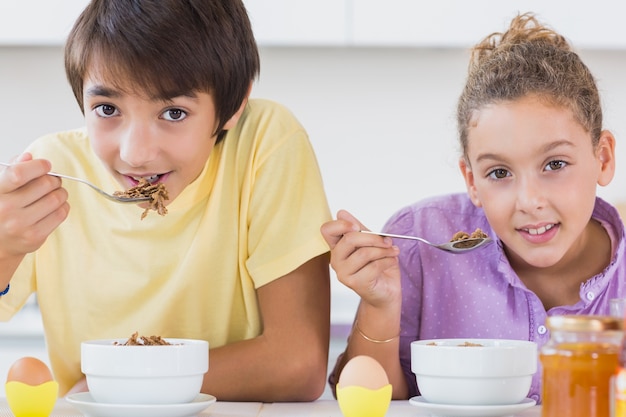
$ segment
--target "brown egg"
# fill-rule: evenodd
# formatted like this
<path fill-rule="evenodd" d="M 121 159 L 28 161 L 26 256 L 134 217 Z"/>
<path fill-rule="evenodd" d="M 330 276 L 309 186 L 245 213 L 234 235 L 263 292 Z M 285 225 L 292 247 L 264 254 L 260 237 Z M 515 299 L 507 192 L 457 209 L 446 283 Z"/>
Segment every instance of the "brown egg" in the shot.
<path fill-rule="evenodd" d="M 338 382 L 338 387 L 359 386 L 372 390 L 380 389 L 389 383 L 388 377 L 382 365 L 370 356 L 361 355 L 352 358 L 346 364 L 341 372 Z"/>
<path fill-rule="evenodd" d="M 32 357 L 23 357 L 14 362 L 9 369 L 6 382 L 16 381 L 33 386 L 39 385 L 52 380 L 52 375 L 47 365 L 39 359 Z"/>

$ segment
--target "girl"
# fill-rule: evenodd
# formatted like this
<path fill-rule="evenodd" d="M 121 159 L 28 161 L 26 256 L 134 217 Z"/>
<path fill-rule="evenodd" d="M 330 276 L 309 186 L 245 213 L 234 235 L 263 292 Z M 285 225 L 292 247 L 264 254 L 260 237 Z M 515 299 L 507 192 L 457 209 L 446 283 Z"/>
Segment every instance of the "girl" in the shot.
<path fill-rule="evenodd" d="M 385 367 L 393 387 L 393 397 L 402 400 L 419 394 L 410 366 L 410 342 L 419 339 L 442 338 L 501 338 L 531 340 L 541 345 L 549 339 L 545 325 L 547 316 L 567 314 L 609 314 L 609 299 L 626 296 L 626 271 L 624 265 L 624 228 L 616 209 L 596 196 L 596 187 L 609 184 L 615 172 L 614 136 L 602 128 L 602 114 L 597 87 L 589 70 L 562 36 L 541 25 L 531 13 L 514 18 L 507 32 L 491 34 L 473 48 L 466 84 L 458 103 L 457 120 L 462 154 L 459 164 L 468 193 L 434 197 L 400 210 L 386 223 L 385 232 L 419 236 L 435 242 L 448 240 L 458 231 L 472 232 L 479 227 L 497 242 L 463 255 L 450 254 L 412 241 L 402 241 L 358 232 L 365 227 L 351 214 L 340 210 L 337 220 L 323 224 L 322 233 L 331 248 L 331 264 L 340 280 L 362 297 L 345 352 L 339 359 L 330 380 L 333 385 L 347 360 L 362 353 L 374 357 Z M 528 396 L 540 402 L 541 372 L 536 373 Z"/>

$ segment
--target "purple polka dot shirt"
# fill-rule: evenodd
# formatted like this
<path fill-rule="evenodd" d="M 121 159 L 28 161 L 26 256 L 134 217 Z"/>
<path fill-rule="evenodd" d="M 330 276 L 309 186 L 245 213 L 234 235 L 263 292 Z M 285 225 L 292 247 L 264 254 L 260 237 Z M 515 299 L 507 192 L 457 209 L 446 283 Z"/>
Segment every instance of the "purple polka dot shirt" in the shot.
<path fill-rule="evenodd" d="M 447 338 L 500 338 L 536 341 L 539 348 L 549 339 L 549 332 L 545 326 L 547 316 L 569 314 L 609 314 L 609 298 L 626 297 L 626 268 L 624 234 L 624 226 L 616 209 L 600 198 L 596 199 L 593 217 L 605 227 L 612 241 L 613 254 L 611 263 L 602 273 L 587 280 L 580 288 L 580 299 L 575 305 L 554 307 L 546 311 L 540 299 L 524 285 L 511 267 L 499 241 L 490 227 L 482 209 L 474 206 L 465 193 L 430 198 L 400 210 L 387 223 L 383 231 L 391 233 L 420 236 L 437 243 L 461 230 L 471 233 L 479 227 L 497 242 L 465 254 L 451 254 L 414 241 L 395 239 L 395 244 L 399 246 L 403 296 L 400 348 L 400 358 L 411 396 L 419 395 L 414 375 L 411 371 L 410 356 L 410 342 L 420 339 Z M 529 397 L 541 402 L 541 363 L 533 379 Z"/>

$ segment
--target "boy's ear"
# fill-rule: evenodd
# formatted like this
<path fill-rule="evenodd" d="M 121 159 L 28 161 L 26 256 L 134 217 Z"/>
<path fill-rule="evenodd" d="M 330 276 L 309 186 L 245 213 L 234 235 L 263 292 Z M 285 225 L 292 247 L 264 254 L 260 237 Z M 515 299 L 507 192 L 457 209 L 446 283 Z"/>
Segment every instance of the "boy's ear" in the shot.
<path fill-rule="evenodd" d="M 459 167 L 463 176 L 465 181 L 468 194 L 470 199 L 475 206 L 479 207 L 483 206 L 479 198 L 477 190 L 475 184 L 475 180 L 473 172 L 470 165 L 469 165 L 464 157 L 459 158 Z"/>
<path fill-rule="evenodd" d="M 226 122 L 223 128 L 224 130 L 228 130 L 235 126 L 236 125 L 244 110 L 249 98 L 251 91 L 252 87 L 252 83 L 251 83 L 248 89 L 248 91 L 239 108 L 235 114 Z"/>
<path fill-rule="evenodd" d="M 595 151 L 597 159 L 600 165 L 600 170 L 597 183 L 601 186 L 605 186 L 609 184 L 614 177 L 615 169 L 615 139 L 613 135 L 610 131 L 606 130 L 601 132 L 601 135 Z"/>

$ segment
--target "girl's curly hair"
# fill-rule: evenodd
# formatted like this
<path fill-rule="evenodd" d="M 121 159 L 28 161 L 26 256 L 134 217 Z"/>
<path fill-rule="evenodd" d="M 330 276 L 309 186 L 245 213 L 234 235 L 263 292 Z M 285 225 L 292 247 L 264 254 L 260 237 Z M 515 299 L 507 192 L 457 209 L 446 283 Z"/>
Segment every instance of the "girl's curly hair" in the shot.
<path fill-rule="evenodd" d="M 539 23 L 534 14 L 528 13 L 516 16 L 512 21 L 507 31 L 503 33 L 493 33 L 473 47 L 471 54 L 466 83 L 458 102 L 457 113 L 458 134 L 463 155 L 467 155 L 468 129 L 476 113 L 486 105 L 507 101 L 512 101 L 530 95 L 534 95 L 551 104 L 569 108 L 578 122 L 591 134 L 593 145 L 597 144 L 602 128 L 602 111 L 596 82 L 590 71 L 565 38 L 553 30 Z"/>

